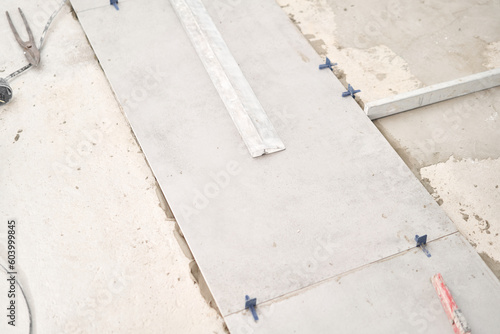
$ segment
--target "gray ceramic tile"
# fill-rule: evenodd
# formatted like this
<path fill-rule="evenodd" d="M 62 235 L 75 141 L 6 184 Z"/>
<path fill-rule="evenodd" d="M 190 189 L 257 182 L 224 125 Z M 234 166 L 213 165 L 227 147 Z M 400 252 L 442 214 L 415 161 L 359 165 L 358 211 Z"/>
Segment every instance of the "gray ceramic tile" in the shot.
<path fill-rule="evenodd" d="M 244 294 L 257 295 L 263 301 L 279 297 L 344 272 L 414 247 L 413 235 L 427 233 L 430 240 L 455 232 L 455 227 L 409 170 L 352 98 L 340 98 L 343 87 L 329 71 L 318 71 L 320 58 L 274 1 L 245 1 L 223 10 L 214 4 L 208 7 L 228 46 L 285 144 L 285 151 L 254 159 L 250 157 L 223 104 L 168 1 L 152 0 L 146 5 L 132 0 L 115 15 L 104 14 L 105 8 L 81 12 L 79 18 L 183 231 L 223 315 L 242 310 Z"/>
<path fill-rule="evenodd" d="M 452 328 L 438 298 L 430 279 L 435 273 L 441 273 L 458 306 L 462 311 L 470 326 L 473 333 L 496 333 L 500 327 L 500 318 L 498 312 L 500 305 L 500 283 L 461 235 L 458 233 L 431 243 L 429 247 L 433 255 L 429 259 L 419 250 L 412 250 L 390 259 L 335 278 L 308 289 L 303 290 L 258 306 L 259 323 L 255 323 L 250 313 L 245 311 L 225 317 L 231 333 L 277 334 L 282 333 L 398 333 L 403 334 L 418 333 L 453 334 Z"/>
<path fill-rule="evenodd" d="M 89 10 L 93 9 L 102 8 L 110 12 L 112 11 L 119 12 L 111 5 L 109 0 L 70 0 L 71 3 L 76 13 L 78 13 Z M 134 0 L 120 0 L 118 4 L 119 8 L 123 6 L 127 7 L 126 3 Z"/>

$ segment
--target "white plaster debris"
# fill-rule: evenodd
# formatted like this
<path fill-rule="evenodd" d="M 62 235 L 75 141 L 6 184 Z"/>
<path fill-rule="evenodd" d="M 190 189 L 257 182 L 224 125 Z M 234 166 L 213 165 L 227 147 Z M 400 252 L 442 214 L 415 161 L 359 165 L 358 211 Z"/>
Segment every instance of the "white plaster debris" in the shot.
<path fill-rule="evenodd" d="M 410 73 L 408 63 L 385 45 L 379 45 L 364 49 L 348 47 L 342 47 L 336 37 L 337 32 L 335 20 L 335 14 L 326 0 L 310 0 L 306 1 L 298 0 L 277 0 L 279 4 L 296 24 L 304 35 L 310 42 L 319 54 L 329 57 L 332 62 L 339 63 L 334 68 L 339 78 L 343 80 L 345 74 L 345 81 L 357 89 L 362 91 L 356 95 L 365 102 L 372 101 L 423 87 L 421 82 Z M 398 83 L 396 88 L 394 82 Z"/>
<path fill-rule="evenodd" d="M 496 41 L 498 42 L 493 42 L 488 44 L 484 52 L 484 57 L 486 58 L 486 62 L 483 65 L 489 69 L 500 68 L 500 41 Z"/>
<path fill-rule="evenodd" d="M 476 248 L 479 253 L 485 253 L 494 260 L 500 261 L 500 204 L 500 159 L 489 159 L 483 160 L 469 159 L 457 160 L 452 156 L 448 161 L 420 169 L 422 177 L 429 180 L 430 184 L 435 190 L 433 195 L 438 201 L 442 199 L 442 207 L 457 226 L 461 232 Z"/>

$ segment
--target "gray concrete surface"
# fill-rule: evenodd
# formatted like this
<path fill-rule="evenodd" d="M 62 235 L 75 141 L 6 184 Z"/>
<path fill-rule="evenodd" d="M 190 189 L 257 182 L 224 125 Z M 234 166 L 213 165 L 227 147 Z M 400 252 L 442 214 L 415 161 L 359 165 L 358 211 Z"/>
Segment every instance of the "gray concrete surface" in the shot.
<path fill-rule="evenodd" d="M 336 37 L 341 48 L 353 48 L 366 50 L 383 44 L 407 62 L 409 71 L 425 86 L 451 80 L 484 71 L 485 67 L 490 67 L 490 58 L 497 58 L 490 47 L 500 40 L 500 22 L 498 18 L 500 3 L 494 0 L 461 0 L 452 2 L 444 0 L 407 2 L 403 1 L 385 0 L 374 2 L 363 0 L 349 0 L 345 1 L 327 0 L 327 6 L 334 10 L 337 29 Z M 374 75 L 383 74 L 377 71 Z"/>

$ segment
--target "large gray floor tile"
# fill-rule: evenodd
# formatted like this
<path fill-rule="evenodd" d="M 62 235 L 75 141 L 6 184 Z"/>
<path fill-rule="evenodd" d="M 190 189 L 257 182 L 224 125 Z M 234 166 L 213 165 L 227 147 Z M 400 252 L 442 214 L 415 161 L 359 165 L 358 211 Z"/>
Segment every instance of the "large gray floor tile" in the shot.
<path fill-rule="evenodd" d="M 418 333 L 453 334 L 452 328 L 438 298 L 430 279 L 435 273 L 441 273 L 458 306 L 462 311 L 470 326 L 473 333 L 497 333 L 500 326 L 500 318 L 497 313 L 500 308 L 500 283 L 464 238 L 458 233 L 428 244 L 433 257 L 428 258 L 419 250 L 411 250 L 387 260 L 344 274 L 310 288 L 286 296 L 258 306 L 259 323 L 254 322 L 249 310 L 226 316 L 226 322 L 232 333 L 278 334 L 283 333 L 388 333 L 409 334 Z"/>
<path fill-rule="evenodd" d="M 242 2 L 219 19 L 217 7 L 208 7 L 235 58 L 287 147 L 286 151 L 255 159 L 250 158 L 227 112 L 168 1 L 153 0 L 146 6 L 138 2 L 128 2 L 117 15 L 102 15 L 103 8 L 81 12 L 79 18 L 167 198 L 223 315 L 242 310 L 244 294 L 258 296 L 263 302 L 413 247 L 415 234 L 428 234 L 431 240 L 457 231 L 454 226 L 352 99 L 340 97 L 343 87 L 331 73 L 318 71 L 317 66 L 322 60 L 273 1 Z"/>

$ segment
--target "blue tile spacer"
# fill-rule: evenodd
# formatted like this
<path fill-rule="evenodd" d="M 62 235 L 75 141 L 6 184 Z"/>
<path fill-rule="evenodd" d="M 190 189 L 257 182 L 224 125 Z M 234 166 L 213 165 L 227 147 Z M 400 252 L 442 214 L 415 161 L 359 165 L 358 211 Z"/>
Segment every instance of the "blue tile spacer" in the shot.
<path fill-rule="evenodd" d="M 347 91 L 342 93 L 342 97 L 352 96 L 352 98 L 355 98 L 355 94 L 361 92 L 361 90 L 354 90 L 354 89 L 349 83 L 348 85 L 348 89 Z"/>
<path fill-rule="evenodd" d="M 110 5 L 113 5 L 117 11 L 118 10 L 119 10 L 118 4 L 118 0 L 110 0 Z"/>
<path fill-rule="evenodd" d="M 256 298 L 250 299 L 250 298 L 247 294 L 245 297 L 246 302 L 245 303 L 245 309 L 250 309 L 252 313 L 253 317 L 255 321 L 258 321 L 259 319 L 255 309 L 256 305 Z"/>
<path fill-rule="evenodd" d="M 427 250 L 426 245 L 427 235 L 423 235 L 423 236 L 416 235 L 415 238 L 415 240 L 417 243 L 416 247 L 420 247 L 427 257 L 431 257 L 431 255 L 429 251 Z"/>
<path fill-rule="evenodd" d="M 330 68 L 328 69 L 333 70 L 332 67 L 338 64 L 336 63 L 331 63 L 330 59 L 327 56 L 326 59 L 326 63 L 324 64 L 320 64 L 319 67 L 320 71 L 321 69 Z"/>

